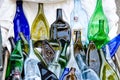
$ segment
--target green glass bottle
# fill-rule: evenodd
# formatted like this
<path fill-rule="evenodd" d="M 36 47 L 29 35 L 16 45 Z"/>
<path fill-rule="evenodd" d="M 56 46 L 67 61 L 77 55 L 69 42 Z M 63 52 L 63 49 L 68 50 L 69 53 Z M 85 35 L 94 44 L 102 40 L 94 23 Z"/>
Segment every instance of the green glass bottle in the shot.
<path fill-rule="evenodd" d="M 69 43 L 68 44 L 65 40 L 61 39 L 60 42 L 61 50 L 60 55 L 58 61 L 61 66 L 62 69 L 64 69 L 68 62 L 68 59 L 66 55 L 67 48 Z M 62 42 L 63 42 L 65 46 L 63 48 L 62 46 Z"/>
<path fill-rule="evenodd" d="M 98 49 L 101 61 L 101 65 L 100 74 L 100 79 L 103 80 L 120 80 L 119 76 L 117 74 L 113 68 L 108 64 L 104 56 L 104 54 L 102 50 L 101 48 L 99 51 Z"/>
<path fill-rule="evenodd" d="M 19 77 L 19 79 L 16 77 L 18 79 L 16 80 L 20 80 L 22 71 L 23 69 L 23 60 L 24 62 L 23 57 L 21 45 L 21 41 L 20 39 L 17 43 L 15 48 L 11 54 L 9 59 L 8 66 L 6 72 L 6 78 L 7 78 L 12 75 L 16 75 L 11 77 L 15 78 L 15 76 L 20 76 Z M 18 72 L 20 74 L 17 74 Z M 17 69 L 17 73 L 16 72 Z M 12 79 L 11 78 L 11 80 L 12 80 Z"/>
<path fill-rule="evenodd" d="M 93 40 L 96 45 L 97 48 L 99 49 L 109 41 L 109 39 L 108 34 L 105 33 L 104 26 L 104 20 L 99 20 L 99 28 L 98 32 L 94 35 Z"/>
<path fill-rule="evenodd" d="M 36 41 L 41 40 L 49 39 L 49 25 L 46 18 L 44 14 L 43 3 L 39 3 L 38 12 L 36 17 L 32 25 L 31 32 L 31 36 L 32 40 Z"/>
<path fill-rule="evenodd" d="M 104 20 L 104 31 L 107 35 L 109 32 L 109 27 L 108 22 L 103 10 L 102 4 L 102 0 L 97 0 L 96 7 L 93 14 L 90 19 L 88 26 L 88 37 L 89 41 L 93 40 L 94 36 L 99 30 L 99 20 Z M 101 33 L 101 35 L 102 35 L 102 34 Z"/>
<path fill-rule="evenodd" d="M 92 40 L 89 44 L 86 56 L 86 64 L 92 69 L 99 75 L 100 69 L 100 60 L 98 52 L 95 45 L 93 41 Z"/>

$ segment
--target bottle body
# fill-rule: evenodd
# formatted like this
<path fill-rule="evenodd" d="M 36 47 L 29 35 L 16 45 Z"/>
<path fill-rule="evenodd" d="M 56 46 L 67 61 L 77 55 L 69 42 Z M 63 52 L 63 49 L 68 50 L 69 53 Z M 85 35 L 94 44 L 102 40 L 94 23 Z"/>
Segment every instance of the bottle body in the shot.
<path fill-rule="evenodd" d="M 30 44 L 28 45 L 30 45 L 30 49 L 28 58 L 25 60 L 24 67 L 25 80 L 29 80 L 27 79 L 33 80 L 31 79 L 39 80 L 37 79 L 41 80 L 41 76 L 39 72 L 39 68 L 38 68 L 37 64 L 39 61 L 37 57 L 35 56 L 32 43 L 32 40 L 30 40 Z"/>
<path fill-rule="evenodd" d="M 43 5 L 42 3 L 39 3 L 39 7 L 38 10 L 39 8 L 38 13 L 36 17 L 32 24 L 31 32 L 31 36 L 32 40 L 36 41 L 40 40 L 44 40 L 47 39 L 48 41 L 49 37 L 49 25 L 46 18 L 44 14 Z"/>
<path fill-rule="evenodd" d="M 0 69 L 4 68 L 3 67 L 3 62 L 2 51 L 3 51 L 2 48 L 2 38 L 1 29 L 1 25 L 0 28 Z"/>
<path fill-rule="evenodd" d="M 30 38 L 30 33 L 29 26 L 28 22 L 24 14 L 22 5 L 22 1 L 16 1 L 17 6 L 16 9 L 16 13 L 13 21 L 14 23 L 14 33 L 15 39 L 14 37 L 15 44 L 20 38 L 19 33 L 22 32 L 25 36 L 25 37 L 27 40 L 28 42 Z"/>
<path fill-rule="evenodd" d="M 115 80 L 119 80 L 119 78 L 117 74 L 113 69 L 106 61 L 105 56 L 104 58 L 104 54 L 101 48 L 99 51 L 99 52 L 102 64 L 101 62 L 100 76 L 100 79 L 103 80 L 108 80 L 106 79 L 110 80 L 109 79 Z"/>
<path fill-rule="evenodd" d="M 109 27 L 108 22 L 103 10 L 102 4 L 102 0 L 97 0 L 97 2 L 95 10 L 91 18 L 90 19 L 88 26 L 88 35 L 87 33 L 89 41 L 93 40 L 95 34 L 98 33 L 99 29 L 99 20 L 104 20 L 104 31 L 107 35 L 109 32 Z M 96 45 L 96 47 L 97 47 L 97 46 Z"/>
<path fill-rule="evenodd" d="M 55 41 L 53 42 L 57 42 L 57 40 L 62 39 L 63 39 L 70 44 L 71 34 L 71 30 L 69 24 L 62 19 L 62 9 L 57 9 L 57 16 L 56 14 L 57 17 L 55 22 L 51 25 L 50 32 L 50 40 Z M 62 47 L 64 47 L 64 43 L 62 43 Z"/>
<path fill-rule="evenodd" d="M 86 56 L 86 64 L 97 73 L 98 76 L 100 72 L 100 63 L 101 65 L 100 61 L 101 63 L 100 58 L 98 52 L 95 45 L 93 41 L 91 41 L 88 47 L 87 53 Z"/>

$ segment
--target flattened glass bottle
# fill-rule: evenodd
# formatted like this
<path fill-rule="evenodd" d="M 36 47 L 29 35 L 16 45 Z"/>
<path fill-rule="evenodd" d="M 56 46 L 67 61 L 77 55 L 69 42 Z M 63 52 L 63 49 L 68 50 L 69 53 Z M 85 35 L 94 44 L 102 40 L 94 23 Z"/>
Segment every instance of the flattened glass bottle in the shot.
<path fill-rule="evenodd" d="M 33 41 L 43 40 L 47 39 L 48 41 L 49 37 L 49 25 L 46 18 L 44 14 L 43 3 L 39 3 L 38 12 L 36 17 L 32 24 L 31 31 L 31 37 Z"/>
<path fill-rule="evenodd" d="M 48 69 L 54 73 L 58 78 L 59 80 L 60 77 L 61 67 L 59 63 L 58 64 L 58 60 L 60 53 L 59 49 L 56 53 L 56 55 L 53 60 L 52 62 L 48 67 Z"/>
<path fill-rule="evenodd" d="M 14 39 L 15 43 L 20 39 L 19 33 L 22 32 L 25 36 L 25 37 L 27 40 L 28 42 L 30 38 L 30 33 L 29 26 L 28 22 L 23 11 L 23 9 L 22 2 L 23 4 L 22 0 L 16 0 L 16 13 L 13 21 L 14 23 L 14 37 L 15 35 Z"/>
<path fill-rule="evenodd" d="M 92 69 L 99 75 L 100 71 L 100 58 L 97 50 L 95 45 L 93 41 L 92 40 L 89 44 L 86 56 L 86 64 Z"/>
<path fill-rule="evenodd" d="M 88 35 L 87 33 L 89 41 L 93 40 L 95 34 L 98 33 L 99 29 L 99 20 L 104 20 L 104 25 L 103 29 L 104 27 L 104 31 L 107 35 L 109 32 L 109 28 L 108 21 L 104 13 L 102 5 L 102 0 L 97 0 L 96 7 L 93 14 L 90 19 L 88 26 Z M 101 33 L 101 35 L 102 35 L 102 34 Z M 97 47 L 97 46 L 96 45 L 96 47 Z"/>
<path fill-rule="evenodd" d="M 39 60 L 34 53 L 32 41 L 30 38 L 30 42 L 29 46 L 30 44 L 30 49 L 28 58 L 26 58 L 24 65 L 24 69 L 25 79 L 23 80 L 34 80 L 32 79 L 37 80 L 41 80 L 41 76 L 39 72 L 39 68 L 38 68 L 37 64 L 39 61 Z"/>
<path fill-rule="evenodd" d="M 104 56 L 104 54 L 101 48 L 99 51 L 99 53 L 101 60 L 101 64 L 100 75 L 100 79 L 103 80 L 120 80 L 120 79 L 116 72 L 107 62 Z"/>
<path fill-rule="evenodd" d="M 100 80 L 98 76 L 92 69 L 88 68 L 88 67 L 84 62 L 81 57 L 81 54 L 77 54 L 76 56 L 75 54 L 75 58 L 79 68 L 80 68 L 82 77 L 83 80 Z"/>
<path fill-rule="evenodd" d="M 6 78 L 7 78 L 12 75 L 12 77 L 18 76 L 19 76 L 19 79 L 16 80 L 20 80 L 23 67 L 23 57 L 21 45 L 21 40 L 18 40 L 18 41 L 15 48 L 11 54 L 9 60 L 6 72 Z M 17 68 L 17 73 L 18 73 L 20 74 L 16 74 L 16 70 Z M 15 76 L 13 76 L 13 75 L 14 75 Z M 18 77 L 16 77 L 16 78 L 17 78 Z"/>
<path fill-rule="evenodd" d="M 86 57 L 83 46 L 81 40 L 81 31 L 74 31 L 75 36 L 76 34 L 74 45 L 74 54 L 79 53 L 82 51 L 81 55 L 85 63 L 86 59 Z"/>
<path fill-rule="evenodd" d="M 70 21 L 72 32 L 72 36 L 74 41 L 75 39 L 74 29 L 75 30 L 81 30 L 81 40 L 83 45 L 86 45 L 84 44 L 88 43 L 87 35 L 88 23 L 88 18 L 87 13 L 82 7 L 81 0 L 74 0 L 74 7 L 71 13 L 70 17 Z"/>
<path fill-rule="evenodd" d="M 62 9 L 58 8 L 57 10 L 56 21 L 51 25 L 50 32 L 50 40 L 54 42 L 57 42 L 58 39 L 63 39 L 67 42 L 69 42 L 68 46 L 70 44 L 71 36 L 71 30 L 69 24 L 63 20 L 62 15 Z M 64 45 L 66 44 L 62 43 L 62 47 L 64 47 Z"/>
<path fill-rule="evenodd" d="M 108 34 L 105 33 L 105 31 L 104 26 L 105 28 L 104 24 L 104 20 L 99 20 L 99 29 L 97 33 L 96 33 L 92 39 L 94 42 L 97 48 L 99 49 L 106 44 L 107 44 L 107 43 L 109 40 Z"/>

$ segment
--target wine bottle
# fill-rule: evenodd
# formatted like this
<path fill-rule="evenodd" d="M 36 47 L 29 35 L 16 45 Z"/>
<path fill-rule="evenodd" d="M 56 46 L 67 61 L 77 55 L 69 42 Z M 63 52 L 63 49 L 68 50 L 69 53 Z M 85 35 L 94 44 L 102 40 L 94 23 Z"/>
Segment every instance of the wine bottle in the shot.
<path fill-rule="evenodd" d="M 37 64 L 39 61 L 39 60 L 34 53 L 32 41 L 30 38 L 30 44 L 29 42 L 30 48 L 29 55 L 27 59 L 25 60 L 24 67 L 25 80 L 30 80 L 28 79 L 32 80 L 31 79 L 37 80 L 41 80 L 41 76 L 39 72 L 39 68 L 38 68 Z"/>
<path fill-rule="evenodd" d="M 56 21 L 52 23 L 54 24 L 51 25 L 50 32 L 50 40 L 54 42 L 59 42 L 56 40 L 62 39 L 66 40 L 65 41 L 69 43 L 68 46 L 70 44 L 71 36 L 71 30 L 69 24 L 63 20 L 62 15 L 62 9 L 58 8 L 57 10 Z M 62 47 L 64 47 L 65 43 L 62 43 Z"/>
<path fill-rule="evenodd" d="M 91 70 L 93 69 L 88 68 L 88 67 L 84 62 L 81 57 L 81 53 L 80 55 L 79 53 L 75 55 L 75 58 L 79 68 L 80 68 L 82 77 L 83 80 L 100 80 L 98 76 L 95 72 L 96 71 Z"/>
<path fill-rule="evenodd" d="M 63 80 L 65 76 L 69 73 L 69 68 L 64 68 L 64 70 L 59 80 Z"/>
<path fill-rule="evenodd" d="M 109 27 L 108 22 L 103 10 L 102 4 L 102 0 L 97 0 L 96 7 L 93 14 L 92 15 L 89 22 L 88 27 L 88 35 L 87 33 L 89 41 L 93 40 L 95 34 L 98 33 L 99 29 L 99 20 L 104 20 L 104 25 L 103 29 L 106 34 L 106 36 L 109 32 Z M 102 34 L 101 33 L 101 35 L 102 35 Z M 97 46 L 96 45 L 96 47 L 97 47 Z"/>
<path fill-rule="evenodd" d="M 52 47 L 48 42 L 47 40 L 43 40 L 42 43 L 42 54 L 43 58 L 48 65 L 52 62 L 54 58 L 55 52 Z"/>
<path fill-rule="evenodd" d="M 64 78 L 63 80 L 77 80 L 77 78 L 75 74 L 76 69 L 72 67 L 71 68 L 69 72 Z"/>
<path fill-rule="evenodd" d="M 118 75 L 119 77 L 120 74 L 117 68 L 112 59 L 110 55 L 109 48 L 109 46 L 107 44 L 105 47 L 106 50 L 105 51 L 106 55 L 105 53 L 106 57 L 106 59 L 107 61 L 116 72 Z"/>
<path fill-rule="evenodd" d="M 25 37 L 27 40 L 28 42 L 30 39 L 30 34 L 29 25 L 24 13 L 22 4 L 23 4 L 22 0 L 17 0 L 16 3 L 16 13 L 13 21 L 14 23 L 14 37 L 15 35 L 14 39 L 15 43 L 20 39 L 19 33 L 22 32 L 25 36 Z"/>
<path fill-rule="evenodd" d="M 1 25 L 0 28 L 0 70 L 4 69 L 3 68 L 3 62 L 2 51 L 3 51 L 2 46 L 2 38 L 1 29 Z"/>
<path fill-rule="evenodd" d="M 87 34 L 88 22 L 88 18 L 87 13 L 82 7 L 81 0 L 74 0 L 74 7 L 72 11 L 71 10 L 70 20 L 72 31 L 72 36 L 74 41 L 75 39 L 74 29 L 75 30 L 81 30 L 81 40 L 83 45 L 87 44 L 88 43 Z"/>
<path fill-rule="evenodd" d="M 58 60 L 60 53 L 59 49 L 56 53 L 56 55 L 53 60 L 51 64 L 48 66 L 48 69 L 56 75 L 59 80 L 61 69 L 61 67 L 59 63 L 58 64 Z"/>
<path fill-rule="evenodd" d="M 97 50 L 95 45 L 93 41 L 92 40 L 89 44 L 86 56 L 86 64 L 97 73 L 98 76 L 100 72 L 100 58 Z"/>
<path fill-rule="evenodd" d="M 14 40 L 14 38 L 13 37 L 9 37 L 8 39 L 11 45 L 11 52 L 13 52 L 13 50 L 14 50 L 16 46 Z"/>
<path fill-rule="evenodd" d="M 101 60 L 101 64 L 100 75 L 100 79 L 103 80 L 120 80 L 120 79 L 115 71 L 107 62 L 104 56 L 104 54 L 101 48 L 99 51 L 98 49 Z"/>
<path fill-rule="evenodd" d="M 65 40 L 61 39 L 60 39 L 59 43 L 60 42 L 61 49 L 60 55 L 58 61 L 61 66 L 62 69 L 64 69 L 68 62 L 68 59 L 66 55 L 67 48 L 69 43 L 68 44 Z M 62 45 L 62 41 L 63 42 L 65 46 L 63 48 L 61 45 Z"/>
<path fill-rule="evenodd" d="M 40 40 L 44 40 L 47 39 L 48 41 L 49 37 L 49 25 L 46 18 L 44 14 L 43 3 L 39 3 L 38 10 L 38 11 L 37 15 L 32 24 L 31 31 L 31 36 L 32 40 L 36 42 L 36 41 Z"/>
<path fill-rule="evenodd" d="M 22 71 L 23 69 L 23 60 L 24 62 L 23 57 L 21 45 L 21 40 L 18 40 L 17 44 L 16 42 L 16 47 L 15 48 L 11 54 L 9 60 L 6 72 L 6 79 L 10 77 L 11 75 L 13 79 L 14 78 L 16 77 L 17 80 L 19 80 L 20 80 Z M 16 74 L 16 70 L 17 68 L 17 72 L 20 74 Z M 10 80 L 12 80 L 11 78 Z M 18 78 L 19 76 L 19 79 Z"/>
<path fill-rule="evenodd" d="M 41 74 L 41 79 L 44 80 L 58 80 L 57 76 L 55 74 L 50 71 L 39 62 L 38 64 L 39 70 Z M 37 78 L 37 80 L 38 80 L 38 79 Z"/>
<path fill-rule="evenodd" d="M 80 53 L 81 50 L 82 52 L 82 54 L 81 55 L 85 63 L 86 59 L 85 61 L 86 57 L 83 46 L 81 40 L 81 31 L 77 30 L 79 31 L 74 31 L 75 36 L 76 34 L 74 45 L 74 54 L 79 53 Z"/>

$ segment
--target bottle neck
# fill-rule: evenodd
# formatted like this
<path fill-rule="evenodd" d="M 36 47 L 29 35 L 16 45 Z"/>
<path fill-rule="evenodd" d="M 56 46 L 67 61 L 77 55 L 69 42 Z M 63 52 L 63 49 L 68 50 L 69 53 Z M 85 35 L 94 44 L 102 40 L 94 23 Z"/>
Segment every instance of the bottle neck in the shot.
<path fill-rule="evenodd" d="M 44 13 L 43 4 L 44 3 L 39 3 L 38 6 L 38 13 L 36 14 L 39 14 Z"/>
<path fill-rule="evenodd" d="M 81 56 L 81 54 L 77 54 L 75 58 L 79 68 L 80 68 L 81 72 L 82 71 L 87 68 L 87 67 L 83 60 Z"/>
<path fill-rule="evenodd" d="M 15 44 L 14 39 L 15 38 L 11 37 L 9 39 L 11 46 L 12 52 L 15 48 Z"/>
<path fill-rule="evenodd" d="M 79 0 L 74 0 L 74 8 L 77 9 L 79 8 L 80 10 L 82 8 L 81 3 L 81 1 Z"/>
<path fill-rule="evenodd" d="M 23 7 L 22 6 L 23 2 L 19 0 L 20 1 L 16 1 L 17 11 L 18 12 L 23 11 Z"/>
<path fill-rule="evenodd" d="M 62 20 L 62 9 L 57 9 L 57 14 L 56 19 L 58 20 Z"/>
<path fill-rule="evenodd" d="M 103 11 L 102 2 L 102 0 L 97 0 L 96 9 L 100 11 Z"/>
<path fill-rule="evenodd" d="M 99 20 L 99 32 L 104 32 L 104 20 Z"/>
<path fill-rule="evenodd" d="M 106 62 L 104 54 L 102 50 L 103 49 L 98 50 L 99 52 L 99 53 L 102 63 L 105 62 Z"/>
<path fill-rule="evenodd" d="M 76 31 L 74 32 L 76 36 L 75 41 L 75 43 L 80 42 L 81 44 L 81 32 L 80 31 Z"/>

